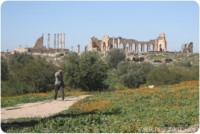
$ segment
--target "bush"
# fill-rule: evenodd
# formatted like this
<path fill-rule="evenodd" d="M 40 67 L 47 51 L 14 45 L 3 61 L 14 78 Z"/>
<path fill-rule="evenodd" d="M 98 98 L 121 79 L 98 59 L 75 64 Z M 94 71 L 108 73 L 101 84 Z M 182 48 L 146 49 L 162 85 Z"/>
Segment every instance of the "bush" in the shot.
<path fill-rule="evenodd" d="M 174 84 L 179 82 L 180 80 L 181 82 L 182 76 L 179 69 L 177 68 L 169 68 L 169 67 L 165 65 L 160 65 L 162 66 L 155 67 L 151 70 L 147 77 L 148 83 L 149 84 L 159 85 Z"/>
<path fill-rule="evenodd" d="M 99 53 L 93 52 L 89 52 L 87 53 L 83 53 L 80 58 L 80 71 L 81 75 L 80 80 L 80 88 L 88 90 L 101 90 L 107 87 L 104 82 L 107 77 L 107 72 L 106 74 L 107 69 L 107 65 L 106 65 L 98 54 Z"/>
<path fill-rule="evenodd" d="M 29 54 L 25 53 L 17 53 L 15 52 L 11 57 L 9 61 L 9 63 L 11 66 L 16 63 L 19 63 L 24 65 L 28 63 L 29 61 L 33 60 L 33 56 Z"/>
<path fill-rule="evenodd" d="M 71 87 L 72 88 L 77 88 L 79 87 L 80 79 L 80 74 L 79 70 L 80 71 L 79 67 L 80 65 L 79 66 L 80 59 L 77 53 L 73 52 L 75 53 L 71 53 L 64 59 L 63 60 L 63 65 L 62 65 L 64 69 L 64 80 L 67 86 Z"/>
<path fill-rule="evenodd" d="M 180 81 L 194 80 L 198 80 L 199 78 L 199 66 L 197 65 L 195 66 L 188 67 L 180 66 L 170 66 L 169 69 L 174 72 L 179 73 L 177 74 L 181 75 Z"/>
<path fill-rule="evenodd" d="M 192 80 L 199 80 L 199 65 L 193 65 L 188 61 L 187 60 L 174 64 L 176 65 L 169 66 L 163 65 L 156 67 L 153 68 L 150 72 L 147 78 L 148 80 L 148 84 L 162 85 L 167 84 L 173 84 L 177 83 L 181 81 Z"/>
<path fill-rule="evenodd" d="M 1 57 L 1 80 L 4 81 L 8 79 L 8 75 L 9 73 L 7 60 L 5 58 Z"/>
<path fill-rule="evenodd" d="M 131 72 L 133 73 L 128 73 L 121 76 L 120 78 L 122 82 L 126 87 L 133 88 L 138 88 L 140 86 L 141 82 L 139 78 L 140 78 L 140 73 L 138 72 Z"/>
<path fill-rule="evenodd" d="M 108 64 L 110 68 L 117 68 L 118 63 L 125 60 L 126 56 L 124 50 L 122 49 L 113 49 L 109 50 L 109 51 L 106 57 Z"/>
<path fill-rule="evenodd" d="M 125 74 L 129 73 L 128 72 L 128 68 L 130 64 L 130 62 L 128 61 L 122 61 L 118 64 L 117 68 L 118 74 L 119 76 Z"/>
<path fill-rule="evenodd" d="M 25 64 L 24 65 L 16 60 L 16 61 L 11 62 L 10 67 L 11 69 L 9 75 L 9 79 L 5 82 L 3 83 L 2 90 L 2 95 L 17 94 L 27 93 L 32 92 L 45 92 L 53 89 L 54 78 L 55 66 L 46 61 L 46 59 L 40 57 L 36 57 L 38 58 L 26 60 L 28 61 L 23 63 Z"/>
<path fill-rule="evenodd" d="M 85 52 L 87 53 L 82 53 L 80 57 L 75 53 L 73 53 L 69 54 L 64 64 L 63 65 L 65 69 L 65 80 L 68 86 L 72 88 L 80 88 L 84 90 L 101 90 L 107 88 L 107 85 L 105 85 L 105 80 L 107 77 L 107 66 L 101 58 L 97 52 Z"/>
<path fill-rule="evenodd" d="M 123 84 L 127 87 L 132 88 L 136 88 L 140 86 L 140 84 L 142 84 L 146 83 L 146 79 L 147 75 L 150 71 L 152 67 L 151 64 L 147 63 L 137 63 L 125 61 L 123 61 L 118 64 L 118 68 L 117 68 L 120 79 Z"/>
<path fill-rule="evenodd" d="M 111 70 L 108 70 L 107 75 L 108 76 L 106 80 L 105 79 L 106 84 L 110 87 L 109 88 L 108 90 L 117 90 L 126 89 L 126 87 L 121 83 L 118 75 L 117 70 L 113 69 L 109 69 Z"/>

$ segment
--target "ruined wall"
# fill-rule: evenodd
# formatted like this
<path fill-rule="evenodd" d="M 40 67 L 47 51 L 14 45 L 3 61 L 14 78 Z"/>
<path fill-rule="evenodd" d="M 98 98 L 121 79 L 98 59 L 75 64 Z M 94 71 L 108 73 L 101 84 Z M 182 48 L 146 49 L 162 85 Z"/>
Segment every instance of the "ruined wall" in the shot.
<path fill-rule="evenodd" d="M 19 48 L 15 48 L 14 51 L 15 52 L 21 53 L 25 53 L 29 51 L 27 50 L 29 49 L 25 48 L 17 47 Z"/>
<path fill-rule="evenodd" d="M 121 48 L 125 50 L 127 52 L 132 52 L 136 53 L 145 52 L 156 51 L 160 51 L 164 52 L 167 51 L 167 43 L 166 38 L 164 33 L 160 33 L 158 37 L 158 38 L 152 40 L 152 39 L 148 41 L 140 41 L 133 39 L 128 39 L 120 37 L 110 37 L 106 35 L 105 34 L 102 38 L 102 40 L 98 40 L 97 38 L 93 37 L 90 40 L 90 51 L 97 51 L 106 52 L 113 48 Z"/>
<path fill-rule="evenodd" d="M 90 51 L 101 51 L 102 49 L 101 45 L 101 41 L 94 37 L 93 36 L 90 40 Z"/>
<path fill-rule="evenodd" d="M 42 36 L 38 38 L 33 48 L 37 49 L 41 49 L 44 48 L 43 43 L 43 34 Z"/>
<path fill-rule="evenodd" d="M 158 38 L 157 39 L 157 50 L 155 51 L 165 51 L 163 52 L 167 51 L 167 43 L 165 38 L 165 34 L 164 33 L 160 33 Z"/>
<path fill-rule="evenodd" d="M 181 48 L 181 52 L 186 53 L 193 53 L 193 42 L 189 42 L 191 43 L 187 43 L 183 44 Z"/>

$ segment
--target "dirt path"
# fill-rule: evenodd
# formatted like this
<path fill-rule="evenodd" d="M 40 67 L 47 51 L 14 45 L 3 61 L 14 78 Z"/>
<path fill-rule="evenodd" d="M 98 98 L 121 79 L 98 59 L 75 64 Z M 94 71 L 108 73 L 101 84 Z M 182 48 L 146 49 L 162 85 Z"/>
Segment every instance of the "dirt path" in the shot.
<path fill-rule="evenodd" d="M 189 126 L 189 127 L 184 129 L 178 128 L 177 127 L 171 128 L 167 130 L 161 131 L 161 133 L 193 133 L 197 132 L 198 134 L 197 130 L 198 132 L 199 126 L 197 125 L 193 125 Z"/>
<path fill-rule="evenodd" d="M 32 103 L 20 104 L 13 107 L 9 107 L 3 108 L 1 110 L 1 119 L 4 120 L 21 118 L 28 117 L 47 117 L 60 112 L 64 110 L 66 110 L 76 102 L 79 100 L 83 99 L 91 95 L 80 95 L 82 96 L 72 97 L 67 97 L 63 102 L 60 97 L 56 100 L 50 100 L 38 102 Z"/>

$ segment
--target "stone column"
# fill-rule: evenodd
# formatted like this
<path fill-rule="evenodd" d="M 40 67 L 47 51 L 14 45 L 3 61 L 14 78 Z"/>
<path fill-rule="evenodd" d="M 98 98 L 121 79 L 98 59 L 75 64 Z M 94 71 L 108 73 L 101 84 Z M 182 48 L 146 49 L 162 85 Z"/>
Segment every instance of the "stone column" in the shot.
<path fill-rule="evenodd" d="M 103 44 L 105 43 L 101 42 L 101 51 L 105 51 L 104 50 Z"/>
<path fill-rule="evenodd" d="M 60 45 L 61 51 L 63 49 L 62 42 L 62 33 L 60 33 Z"/>
<path fill-rule="evenodd" d="M 145 44 L 147 45 L 147 52 L 149 52 L 149 44 Z"/>
<path fill-rule="evenodd" d="M 127 44 L 123 43 L 123 47 L 126 52 L 126 45 Z"/>
<path fill-rule="evenodd" d="M 135 45 L 136 47 L 135 51 L 136 49 L 136 53 L 139 53 L 138 44 L 137 42 Z"/>
<path fill-rule="evenodd" d="M 117 42 L 118 40 L 118 46 L 116 47 L 120 48 L 120 39 L 118 38 Z"/>
<path fill-rule="evenodd" d="M 80 45 L 77 45 L 77 52 L 79 55 L 80 51 Z"/>
<path fill-rule="evenodd" d="M 158 43 L 156 38 L 154 41 L 154 50 L 152 51 L 158 51 L 158 44 L 156 43 Z"/>
<path fill-rule="evenodd" d="M 114 42 L 115 38 L 113 36 L 113 48 L 115 48 L 115 40 Z"/>
<path fill-rule="evenodd" d="M 94 50 L 92 48 L 92 37 L 90 40 L 90 49 L 89 47 L 90 51 Z"/>
<path fill-rule="evenodd" d="M 109 45 L 107 41 L 106 44 L 106 51 L 109 51 Z"/>
<path fill-rule="evenodd" d="M 65 33 L 63 33 L 63 51 L 65 48 Z"/>
<path fill-rule="evenodd" d="M 144 44 L 141 44 L 142 50 L 143 53 L 144 51 Z"/>
<path fill-rule="evenodd" d="M 85 45 L 84 48 L 85 48 L 85 52 L 87 52 L 87 45 Z"/>
<path fill-rule="evenodd" d="M 50 34 L 48 34 L 48 49 L 50 49 Z"/>
<path fill-rule="evenodd" d="M 153 51 L 158 51 L 158 44 L 153 44 Z"/>
<path fill-rule="evenodd" d="M 134 44 L 129 44 L 130 50 L 130 52 L 134 51 L 132 49 L 132 45 Z"/>
<path fill-rule="evenodd" d="M 56 49 L 56 34 L 54 34 L 54 49 Z"/>
<path fill-rule="evenodd" d="M 57 51 L 59 48 L 59 33 L 57 33 Z"/>

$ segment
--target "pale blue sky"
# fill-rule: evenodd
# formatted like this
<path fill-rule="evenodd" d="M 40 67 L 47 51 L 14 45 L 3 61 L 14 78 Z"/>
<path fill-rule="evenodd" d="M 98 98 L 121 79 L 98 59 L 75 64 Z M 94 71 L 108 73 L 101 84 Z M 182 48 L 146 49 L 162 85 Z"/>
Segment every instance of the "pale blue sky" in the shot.
<path fill-rule="evenodd" d="M 42 2 L 36 1 L 34 2 L 4 2 L 1 6 L 1 51 L 12 50 L 20 45 L 24 47 L 26 46 L 31 47 L 33 46 L 37 38 L 41 36 L 44 32 L 44 44 L 47 45 L 47 34 L 51 33 L 51 45 L 53 48 L 53 33 L 65 33 L 66 43 L 66 48 L 71 49 L 71 47 L 80 44 L 82 49 L 85 44 L 89 45 L 90 38 L 94 36 L 101 39 L 104 34 L 111 36 L 121 36 L 125 38 L 130 38 L 142 41 L 147 41 L 158 37 L 159 33 L 165 32 L 169 51 L 180 51 L 182 43 L 194 42 L 194 52 L 199 52 L 199 21 L 199 8 L 197 3 L 193 2 L 136 2 L 132 1 L 126 2 L 109 2 L 105 1 L 98 2 L 94 1 L 86 2 L 71 2 L 67 1 L 57 2 Z"/>

